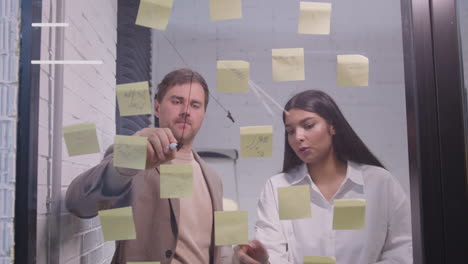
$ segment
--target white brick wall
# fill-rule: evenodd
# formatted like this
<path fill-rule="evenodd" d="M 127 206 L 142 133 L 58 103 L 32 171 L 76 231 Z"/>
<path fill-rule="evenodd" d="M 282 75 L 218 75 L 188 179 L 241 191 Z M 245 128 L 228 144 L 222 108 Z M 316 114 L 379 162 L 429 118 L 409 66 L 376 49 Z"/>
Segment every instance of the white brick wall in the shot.
<path fill-rule="evenodd" d="M 14 231 L 13 227 L 15 182 L 16 142 L 17 104 L 18 85 L 19 37 L 19 5 L 17 0 L 1 0 L 0 3 L 0 264 L 7 264 L 11 263 L 12 248 L 14 241 Z"/>
<path fill-rule="evenodd" d="M 63 102 L 53 102 L 54 83 L 55 77 L 54 68 L 47 65 L 41 66 L 41 75 L 39 133 L 38 190 L 37 264 L 48 264 L 47 245 L 54 238 L 60 242 L 59 264 L 91 264 L 110 263 L 114 248 L 114 243 L 104 243 L 98 218 L 86 220 L 80 219 L 68 213 L 62 204 L 59 234 L 53 230 L 48 234 L 47 202 L 48 177 L 51 177 L 52 159 L 49 149 L 49 142 L 62 145 L 61 171 L 62 201 L 67 188 L 70 183 L 77 175 L 100 162 L 106 148 L 111 144 L 115 130 L 115 85 L 117 26 L 117 0 L 108 0 L 94 1 L 90 0 L 74 1 L 63 1 L 65 6 L 65 21 L 55 21 L 57 0 L 43 0 L 43 22 L 68 22 L 70 26 L 64 29 L 64 60 L 102 60 L 104 65 L 64 65 Z M 85 122 L 92 122 L 96 124 L 101 153 L 75 157 L 69 157 L 62 137 L 54 135 L 51 130 L 53 122 L 53 112 L 60 109 L 63 104 L 63 126 Z M 41 44 L 41 60 L 55 60 L 55 42 L 57 37 L 54 29 L 43 28 Z"/>

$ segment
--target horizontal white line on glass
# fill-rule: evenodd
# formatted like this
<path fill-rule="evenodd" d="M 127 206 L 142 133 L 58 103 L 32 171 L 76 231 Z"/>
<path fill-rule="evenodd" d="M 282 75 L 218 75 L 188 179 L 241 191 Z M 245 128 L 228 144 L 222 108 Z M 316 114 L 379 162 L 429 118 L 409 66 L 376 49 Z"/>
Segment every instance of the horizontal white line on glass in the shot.
<path fill-rule="evenodd" d="M 32 59 L 31 64 L 90 64 L 94 65 L 99 64 L 103 64 L 103 61 L 99 60 L 33 60 Z"/>
<path fill-rule="evenodd" d="M 32 27 L 67 27 L 70 25 L 67 23 L 32 23 Z"/>

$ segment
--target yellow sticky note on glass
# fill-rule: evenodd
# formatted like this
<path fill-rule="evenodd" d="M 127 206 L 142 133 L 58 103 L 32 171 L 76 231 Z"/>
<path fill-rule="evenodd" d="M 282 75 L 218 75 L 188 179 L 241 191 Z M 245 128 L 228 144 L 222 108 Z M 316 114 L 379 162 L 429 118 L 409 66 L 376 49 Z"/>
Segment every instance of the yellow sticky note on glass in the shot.
<path fill-rule="evenodd" d="M 214 213 L 215 223 L 215 246 L 227 245 L 231 245 L 248 244 L 248 213 L 245 211 L 217 211 Z"/>
<path fill-rule="evenodd" d="M 290 81 L 305 80 L 304 61 L 304 48 L 292 48 L 290 49 L 272 49 L 272 59 L 273 81 Z"/>
<path fill-rule="evenodd" d="M 160 167 L 160 198 L 177 198 L 188 197 L 192 196 L 193 190 L 193 168 L 191 164 L 161 164 Z"/>
<path fill-rule="evenodd" d="M 147 145 L 147 138 L 138 136 L 126 136 L 116 135 L 114 139 L 114 154 L 113 165 L 117 167 L 130 168 L 135 169 L 139 169 L 144 170 L 146 167 Z"/>
<path fill-rule="evenodd" d="M 368 86 L 369 72 L 369 61 L 367 57 L 360 55 L 337 55 L 337 86 Z"/>
<path fill-rule="evenodd" d="M 136 239 L 135 226 L 133 218 L 132 207 L 124 207 L 122 208 L 112 209 L 99 211 L 98 214 L 100 219 L 102 231 L 104 236 L 104 241 L 128 240 L 132 240 Z"/>
<path fill-rule="evenodd" d="M 147 114 L 151 114 L 151 100 L 150 98 L 148 82 L 147 81 L 143 82 L 132 83 L 117 85 L 116 91 L 118 102 L 120 114 L 122 116 L 142 115 Z"/>
<path fill-rule="evenodd" d="M 250 66 L 249 62 L 238 60 L 221 60 L 217 62 L 217 92 L 234 93 L 239 93 L 248 92 L 248 82 L 250 78 Z"/>
<path fill-rule="evenodd" d="M 336 264 L 336 259 L 333 257 L 315 256 L 304 256 L 304 264 Z"/>
<path fill-rule="evenodd" d="M 240 157 L 272 157 L 273 126 L 252 126 L 250 127 L 240 127 Z"/>
<path fill-rule="evenodd" d="M 346 199 L 341 200 L 335 200 L 334 203 L 333 228 L 333 229 L 337 230 L 350 229 L 363 229 L 365 224 L 365 204 L 366 204 L 364 199 Z"/>
<path fill-rule="evenodd" d="M 96 125 L 93 123 L 84 123 L 80 124 L 63 127 L 63 131 L 65 142 L 68 152 L 69 156 L 74 156 L 87 154 L 100 152 L 100 149 L 97 137 L 96 130 Z"/>
<path fill-rule="evenodd" d="M 300 34 L 313 34 L 326 35 L 330 34 L 330 30 L 331 10 L 332 6 L 331 3 L 307 2 L 300 2 L 300 10 L 298 32 Z"/>
<path fill-rule="evenodd" d="M 135 24 L 143 26 L 161 30 L 165 30 L 167 26 L 171 13 L 173 5 L 173 0 L 141 0 Z"/>
<path fill-rule="evenodd" d="M 210 0 L 210 14 L 211 20 L 216 21 L 221 20 L 238 19 L 242 18 L 242 11 L 241 0 Z"/>
<path fill-rule="evenodd" d="M 279 216 L 280 220 L 300 219 L 307 218 L 311 218 L 310 192 L 310 185 L 298 185 L 300 186 L 282 187 L 277 189 L 278 194 L 279 212 Z"/>

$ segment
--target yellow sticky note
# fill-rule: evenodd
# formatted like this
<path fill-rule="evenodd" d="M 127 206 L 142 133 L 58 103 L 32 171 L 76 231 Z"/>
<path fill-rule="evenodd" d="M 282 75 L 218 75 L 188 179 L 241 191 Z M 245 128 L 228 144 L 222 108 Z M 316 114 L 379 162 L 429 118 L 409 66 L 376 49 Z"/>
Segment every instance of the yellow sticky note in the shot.
<path fill-rule="evenodd" d="M 367 57 L 360 55 L 337 55 L 337 86 L 368 86 L 369 72 L 369 61 Z"/>
<path fill-rule="evenodd" d="M 93 123 L 83 123 L 80 124 L 63 127 L 63 132 L 65 141 L 69 156 L 74 156 L 87 154 L 100 152 L 100 149 L 97 137 L 96 130 L 96 125 Z"/>
<path fill-rule="evenodd" d="M 238 19 L 242 18 L 242 11 L 241 0 L 210 0 L 210 14 L 211 20 L 216 21 L 221 20 Z"/>
<path fill-rule="evenodd" d="M 273 127 L 271 126 L 253 126 L 249 127 L 240 127 L 240 157 L 272 157 L 272 149 Z"/>
<path fill-rule="evenodd" d="M 315 256 L 304 256 L 304 264 L 336 264 L 336 259 L 333 257 Z"/>
<path fill-rule="evenodd" d="M 250 66 L 249 62 L 238 60 L 221 60 L 217 62 L 217 91 L 221 92 L 230 93 L 240 93 L 248 91 L 248 82 L 250 78 Z"/>
<path fill-rule="evenodd" d="M 332 6 L 331 3 L 307 2 L 300 2 L 300 10 L 298 32 L 300 34 L 313 34 L 326 35 L 330 34 L 330 30 L 331 10 Z"/>
<path fill-rule="evenodd" d="M 365 199 L 344 199 L 342 200 L 335 200 L 334 203 L 333 228 L 333 229 L 337 230 L 348 229 L 363 229 L 365 224 Z"/>
<path fill-rule="evenodd" d="M 151 100 L 150 98 L 148 82 L 147 81 L 143 82 L 132 83 L 117 85 L 116 91 L 118 102 L 120 114 L 122 116 L 142 115 L 147 114 L 151 114 Z"/>
<path fill-rule="evenodd" d="M 300 186 L 282 187 L 277 189 L 278 193 L 279 213 L 280 220 L 298 219 L 307 218 L 311 218 L 310 192 L 310 185 L 298 185 Z"/>
<path fill-rule="evenodd" d="M 114 141 L 114 154 L 113 165 L 117 167 L 129 168 L 142 170 L 146 168 L 147 144 L 147 138 L 138 136 L 126 136 L 116 135 Z"/>
<path fill-rule="evenodd" d="M 160 198 L 177 198 L 188 197 L 192 196 L 193 188 L 193 168 L 191 164 L 161 164 L 160 167 Z"/>
<path fill-rule="evenodd" d="M 272 59 L 273 81 L 290 81 L 305 80 L 304 61 L 304 48 L 292 48 L 290 49 L 272 49 Z"/>
<path fill-rule="evenodd" d="M 143 26 L 161 30 L 165 30 L 167 26 L 171 13 L 173 5 L 173 0 L 141 0 L 135 24 Z"/>
<path fill-rule="evenodd" d="M 124 207 L 122 208 L 112 209 L 99 211 L 98 214 L 100 219 L 102 231 L 104 236 L 104 241 L 127 240 L 132 240 L 136 239 L 135 226 L 133 218 L 132 207 Z"/>
<path fill-rule="evenodd" d="M 227 245 L 231 245 L 248 244 L 248 213 L 245 211 L 216 211 L 214 215 L 215 221 L 215 246 Z"/>

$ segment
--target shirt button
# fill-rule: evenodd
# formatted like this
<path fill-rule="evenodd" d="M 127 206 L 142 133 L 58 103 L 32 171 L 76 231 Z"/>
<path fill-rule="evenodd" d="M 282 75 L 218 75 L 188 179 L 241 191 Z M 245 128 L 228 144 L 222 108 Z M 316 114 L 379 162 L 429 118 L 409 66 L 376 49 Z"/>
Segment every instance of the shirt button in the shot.
<path fill-rule="evenodd" d="M 171 250 L 167 250 L 165 253 L 165 255 L 168 259 L 169 258 L 172 256 L 172 251 Z"/>

